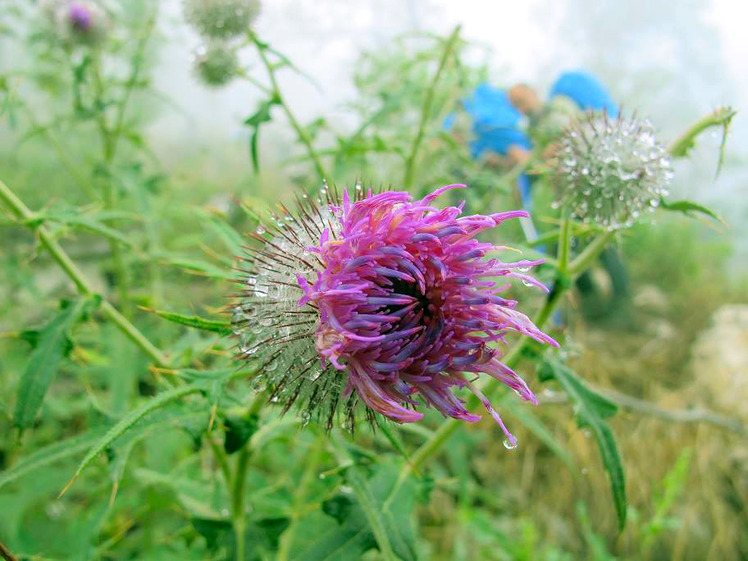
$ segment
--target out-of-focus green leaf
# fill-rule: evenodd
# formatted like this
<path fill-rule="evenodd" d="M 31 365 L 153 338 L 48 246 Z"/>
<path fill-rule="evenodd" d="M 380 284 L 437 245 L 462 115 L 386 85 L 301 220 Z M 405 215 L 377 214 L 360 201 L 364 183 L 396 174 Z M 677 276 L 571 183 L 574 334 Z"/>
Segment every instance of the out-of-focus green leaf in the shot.
<path fill-rule="evenodd" d="M 227 454 L 232 454 L 241 449 L 257 430 L 259 426 L 259 419 L 255 414 L 248 417 L 229 417 L 225 419 L 224 424 L 226 429 L 224 443 L 224 448 Z"/>
<path fill-rule="evenodd" d="M 203 381 L 171 389 L 164 392 L 149 400 L 140 406 L 132 410 L 110 429 L 106 433 L 89 451 L 79 465 L 75 473 L 63 492 L 72 485 L 85 468 L 102 452 L 110 446 L 147 415 L 175 401 L 188 395 L 204 391 L 206 385 Z"/>
<path fill-rule="evenodd" d="M 37 344 L 23 373 L 19 384 L 18 395 L 14 415 L 14 424 L 21 430 L 28 428 L 32 424 L 48 390 L 56 374 L 62 360 L 72 347 L 69 337 L 71 328 L 82 315 L 89 300 L 78 300 L 64 308 L 53 320 L 38 332 Z"/>
<path fill-rule="evenodd" d="M 294 559 L 306 561 L 328 561 L 358 558 L 365 551 L 377 547 L 384 558 L 410 560 L 416 560 L 415 537 L 413 529 L 412 515 L 416 498 L 416 486 L 412 480 L 398 478 L 403 468 L 401 463 L 380 465 L 370 479 L 366 478 L 363 470 L 350 460 L 348 452 L 337 444 L 339 460 L 345 460 L 349 465 L 345 470 L 345 477 L 355 496 L 341 494 L 323 503 L 324 512 L 339 522 L 325 530 L 315 530 L 316 539 L 305 544 L 303 553 L 299 553 Z M 299 536 L 307 531 L 302 525 L 298 530 Z"/>
<path fill-rule="evenodd" d="M 722 127 L 723 131 L 717 170 L 717 176 L 723 164 L 727 138 L 732 121 L 737 113 L 733 108 L 726 106 L 717 108 L 711 113 L 700 119 L 690 127 L 677 139 L 668 147 L 668 151 L 672 157 L 677 158 L 686 157 L 695 146 L 696 138 L 703 132 L 712 127 Z"/>
<path fill-rule="evenodd" d="M 175 266 L 194 274 L 222 280 L 234 280 L 236 277 L 236 273 L 230 269 L 226 269 L 205 261 L 198 259 L 165 253 L 159 253 L 156 257 L 167 264 Z"/>
<path fill-rule="evenodd" d="M 72 457 L 86 450 L 104 434 L 105 429 L 99 429 L 51 444 L 36 451 L 24 458 L 11 468 L 0 473 L 0 488 L 26 475 L 34 472 L 56 462 Z"/>
<path fill-rule="evenodd" d="M 608 473 L 620 531 L 625 527 L 627 509 L 627 502 L 625 484 L 625 475 L 622 461 L 612 431 L 605 420 L 617 413 L 617 406 L 602 396 L 594 392 L 569 368 L 554 357 L 547 355 L 539 370 L 539 375 L 542 380 L 556 379 L 574 404 L 577 422 L 580 428 L 590 428 L 597 441 L 604 466 Z"/>
<path fill-rule="evenodd" d="M 252 130 L 250 142 L 250 151 L 253 165 L 255 172 L 259 172 L 259 161 L 258 146 L 260 126 L 264 123 L 272 121 L 271 111 L 273 106 L 280 105 L 281 101 L 277 94 L 273 94 L 270 99 L 260 102 L 254 114 L 253 114 L 244 121 L 244 125 L 250 127 Z"/>
<path fill-rule="evenodd" d="M 714 211 L 705 206 L 689 200 L 682 200 L 670 202 L 661 197 L 660 202 L 660 207 L 666 210 L 680 212 L 690 217 L 692 213 L 698 213 L 703 214 L 721 223 L 725 223 L 723 219 Z"/>
<path fill-rule="evenodd" d="M 42 221 L 49 220 L 96 233 L 118 242 L 128 247 L 132 247 L 134 243 L 123 234 L 117 230 L 103 223 L 99 217 L 95 215 L 90 215 L 68 212 L 45 212 L 35 216 L 34 220 Z"/>
<path fill-rule="evenodd" d="M 198 316 L 190 316 L 159 310 L 150 310 L 157 315 L 169 321 L 182 325 L 205 331 L 213 332 L 222 335 L 228 335 L 232 333 L 231 325 L 227 322 L 206 319 Z"/>

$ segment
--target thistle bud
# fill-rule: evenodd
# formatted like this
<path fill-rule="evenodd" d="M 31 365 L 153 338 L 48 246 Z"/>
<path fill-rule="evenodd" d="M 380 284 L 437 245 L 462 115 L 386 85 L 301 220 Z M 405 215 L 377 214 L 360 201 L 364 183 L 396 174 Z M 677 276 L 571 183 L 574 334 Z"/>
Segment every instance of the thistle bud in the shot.
<path fill-rule="evenodd" d="M 663 145 L 657 141 L 650 121 L 634 118 L 629 119 L 590 115 L 566 131 L 560 139 L 553 172 L 554 179 L 561 191 L 560 204 L 569 208 L 574 215 L 587 222 L 600 224 L 610 229 L 630 225 L 644 213 L 652 211 L 658 206 L 661 198 L 667 194 L 667 188 L 673 177 L 671 162 Z"/>
<path fill-rule="evenodd" d="M 240 35 L 249 30 L 251 26 L 258 16 L 260 7 L 259 0 L 184 0 L 184 13 L 187 20 L 198 32 L 205 37 L 213 39 L 229 39 Z"/>
<path fill-rule="evenodd" d="M 236 77 L 239 66 L 238 58 L 235 50 L 225 43 L 219 42 L 209 44 L 207 47 L 202 47 L 196 52 L 194 67 L 197 77 L 205 84 L 211 87 L 222 87 Z"/>
<path fill-rule="evenodd" d="M 54 23 L 62 39 L 67 42 L 92 46 L 99 44 L 105 40 L 108 34 L 109 26 L 109 20 L 106 13 L 101 6 L 93 2 L 78 1 L 59 2 L 54 9 Z"/>

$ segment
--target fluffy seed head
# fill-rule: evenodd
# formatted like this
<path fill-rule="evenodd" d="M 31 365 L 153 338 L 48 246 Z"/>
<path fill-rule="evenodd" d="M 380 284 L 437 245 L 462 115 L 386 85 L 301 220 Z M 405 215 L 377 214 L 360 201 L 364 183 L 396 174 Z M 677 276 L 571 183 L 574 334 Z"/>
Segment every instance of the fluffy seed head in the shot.
<path fill-rule="evenodd" d="M 260 8 L 259 0 L 185 0 L 183 7 L 186 20 L 204 37 L 215 39 L 229 39 L 240 35 L 249 30 L 259 14 Z"/>
<path fill-rule="evenodd" d="M 566 131 L 560 140 L 553 174 L 556 182 L 561 191 L 561 204 L 567 207 L 580 219 L 602 225 L 612 229 L 630 225 L 643 213 L 654 210 L 665 195 L 673 174 L 670 160 L 662 144 L 657 141 L 652 125 L 646 120 L 634 118 L 626 119 L 620 117 L 613 119 L 603 116 L 588 115 L 585 119 Z"/>
<path fill-rule="evenodd" d="M 194 65 L 194 70 L 197 77 L 205 84 L 211 87 L 220 87 L 225 85 L 236 77 L 239 66 L 238 57 L 235 50 L 228 44 L 221 42 L 212 42 L 206 47 L 200 47 L 195 54 Z"/>
<path fill-rule="evenodd" d="M 306 420 L 313 416 L 331 428 L 337 411 L 341 409 L 351 425 L 357 408 L 362 409 L 371 421 L 375 412 L 401 423 L 418 421 L 422 416 L 419 406 L 430 406 L 451 417 L 475 423 L 480 417 L 469 412 L 453 390 L 465 388 L 475 394 L 504 430 L 511 448 L 517 443 L 475 383 L 481 372 L 495 378 L 534 404 L 536 398 L 521 378 L 500 361 L 506 335 L 515 331 L 545 343 L 557 344 L 515 308 L 517 303 L 500 296 L 510 278 L 545 288 L 525 272 L 540 262 L 524 260 L 508 263 L 486 255 L 500 248 L 475 239 L 480 232 L 527 213 L 520 211 L 462 217 L 462 206 L 439 208 L 433 203 L 444 191 L 463 186 L 447 186 L 417 201 L 404 192 L 366 193 L 357 185 L 353 198 L 324 189 L 318 201 L 300 199 L 296 213 L 284 211 L 273 226 L 262 226 L 254 236 L 258 244 L 245 259 L 243 287 L 234 307 L 234 324 L 241 358 L 258 361 L 258 382 L 288 409 L 296 401 L 302 405 Z"/>

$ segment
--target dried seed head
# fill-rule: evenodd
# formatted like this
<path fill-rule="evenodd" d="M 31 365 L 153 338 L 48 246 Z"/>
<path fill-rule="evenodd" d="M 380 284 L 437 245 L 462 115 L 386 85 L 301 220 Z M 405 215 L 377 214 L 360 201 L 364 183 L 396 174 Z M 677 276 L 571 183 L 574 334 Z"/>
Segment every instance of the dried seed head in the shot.
<path fill-rule="evenodd" d="M 260 6 L 259 0 L 185 0 L 183 8 L 186 19 L 200 34 L 207 38 L 224 40 L 236 37 L 248 31 L 259 14 Z"/>
<path fill-rule="evenodd" d="M 654 210 L 665 195 L 673 176 L 671 163 L 664 147 L 656 139 L 652 125 L 648 121 L 634 117 L 629 119 L 590 115 L 566 132 L 560 139 L 553 173 L 554 179 L 561 191 L 560 203 L 582 220 L 599 224 L 612 229 L 630 225 L 644 213 Z"/>
<path fill-rule="evenodd" d="M 234 305 L 234 328 L 239 341 L 239 356 L 259 365 L 257 381 L 287 408 L 299 402 L 305 419 L 315 418 L 331 428 L 339 411 L 351 426 L 358 408 L 371 420 L 376 412 L 400 423 L 419 421 L 423 414 L 416 410 L 419 405 L 433 406 L 444 415 L 474 423 L 481 418 L 469 412 L 452 390 L 466 388 L 475 394 L 505 431 L 511 444 L 516 442 L 474 382 L 480 373 L 489 374 L 517 392 L 524 399 L 536 403 L 535 397 L 521 378 L 500 361 L 505 335 L 516 331 L 542 342 L 556 344 L 515 308 L 516 303 L 499 295 L 507 286 L 496 281 L 513 278 L 545 288 L 523 272 L 540 262 L 522 261 L 509 263 L 483 257 L 497 247 L 474 239 L 477 234 L 513 217 L 527 216 L 523 211 L 461 217 L 462 207 L 436 208 L 433 202 L 446 190 L 462 186 L 447 186 L 416 202 L 406 192 L 365 193 L 358 185 L 352 200 L 346 190 L 342 197 L 325 186 L 316 201 L 309 197 L 300 200 L 295 214 L 285 210 L 272 225 L 262 226 L 253 236 L 259 244 L 246 259 L 244 286 Z"/>
<path fill-rule="evenodd" d="M 195 73 L 199 80 L 208 86 L 217 88 L 225 85 L 236 77 L 239 67 L 238 57 L 236 51 L 228 44 L 221 42 L 212 42 L 206 47 L 201 47 L 196 51 L 194 61 L 194 67 Z"/>

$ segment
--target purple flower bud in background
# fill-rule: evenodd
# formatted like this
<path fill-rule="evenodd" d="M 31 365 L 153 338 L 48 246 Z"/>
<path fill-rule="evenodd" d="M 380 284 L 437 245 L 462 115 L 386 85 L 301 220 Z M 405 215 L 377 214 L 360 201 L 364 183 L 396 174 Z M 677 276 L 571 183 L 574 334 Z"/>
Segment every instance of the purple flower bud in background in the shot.
<path fill-rule="evenodd" d="M 98 3 L 91 1 L 80 1 L 48 0 L 41 4 L 42 11 L 51 21 L 60 40 L 69 44 L 92 47 L 102 44 L 107 37 L 109 30 L 109 19 L 107 13 Z"/>
<path fill-rule="evenodd" d="M 68 11 L 68 19 L 71 26 L 80 31 L 85 31 L 91 28 L 92 22 L 92 14 L 86 6 L 76 2 L 70 4 Z"/>
<path fill-rule="evenodd" d="M 259 361 L 260 384 L 287 407 L 299 399 L 306 402 L 305 418 L 324 415 L 330 429 L 338 406 L 343 404 L 351 423 L 357 403 L 362 402 L 371 421 L 374 411 L 399 423 L 416 422 L 424 416 L 417 409 L 420 405 L 432 406 L 444 415 L 473 423 L 481 418 L 469 412 L 454 391 L 464 388 L 476 395 L 506 434 L 509 448 L 517 442 L 475 383 L 482 373 L 498 380 L 529 402 L 537 403 L 535 396 L 518 374 L 501 362 L 505 339 L 512 331 L 555 346 L 556 342 L 541 331 L 502 294 L 512 278 L 545 289 L 543 285 L 524 272 L 541 261 L 504 262 L 488 254 L 502 248 L 475 239 L 480 232 L 527 213 L 515 211 L 486 215 L 462 216 L 462 206 L 441 208 L 433 204 L 445 191 L 463 186 L 443 187 L 415 202 L 407 192 L 366 193 L 358 185 L 352 200 L 347 191 L 341 197 L 325 188 L 316 205 L 308 198 L 299 201 L 297 213 L 285 212 L 272 227 L 261 227 L 255 237 L 260 243 L 247 259 L 246 288 L 237 299 L 234 322 L 242 358 Z"/>

